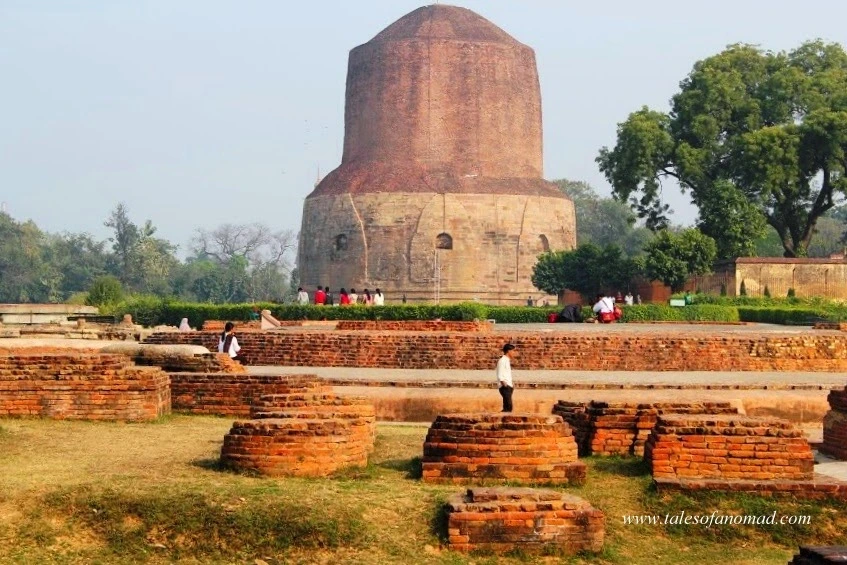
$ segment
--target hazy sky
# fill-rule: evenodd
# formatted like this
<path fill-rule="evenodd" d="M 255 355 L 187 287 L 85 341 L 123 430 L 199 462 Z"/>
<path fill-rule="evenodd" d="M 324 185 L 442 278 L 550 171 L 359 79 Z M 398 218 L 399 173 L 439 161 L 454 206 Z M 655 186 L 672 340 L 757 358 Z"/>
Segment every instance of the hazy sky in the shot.
<path fill-rule="evenodd" d="M 0 199 L 15 219 L 34 219 L 43 229 L 108 235 L 102 223 L 116 203 L 123 201 L 138 224 L 150 218 L 163 236 L 184 247 L 196 228 L 258 220 L 279 228 L 299 230 L 303 199 L 312 189 L 319 168 L 323 175 L 340 163 L 343 134 L 343 104 L 348 51 L 421 4 L 413 0 L 323 1 L 319 2 L 174 0 L 150 1 L 0 0 Z M 790 49 L 813 37 L 844 42 L 847 1 L 781 0 L 688 2 L 652 0 L 609 2 L 470 0 L 457 3 L 484 16 L 536 51 L 542 89 L 546 178 L 586 179 L 607 195 L 609 190 L 594 161 L 600 146 L 613 144 L 617 123 L 644 104 L 663 110 L 694 62 L 739 41 L 775 50 Z M 665 192 L 679 223 L 691 223 L 696 213 L 676 190 Z"/>

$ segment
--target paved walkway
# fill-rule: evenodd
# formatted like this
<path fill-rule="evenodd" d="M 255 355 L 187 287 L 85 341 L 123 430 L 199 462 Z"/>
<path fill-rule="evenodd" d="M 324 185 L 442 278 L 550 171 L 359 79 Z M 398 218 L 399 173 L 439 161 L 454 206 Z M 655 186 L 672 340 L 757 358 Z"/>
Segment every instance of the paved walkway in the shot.
<path fill-rule="evenodd" d="M 530 385 L 534 383 L 544 386 L 560 386 L 570 388 L 601 389 L 656 389 L 699 388 L 721 390 L 763 389 L 768 390 L 825 390 L 845 387 L 847 383 L 847 374 L 811 372 L 698 372 L 580 371 L 548 370 L 521 371 L 519 367 L 514 367 L 513 376 L 518 387 Z M 494 384 L 494 371 L 462 370 L 377 369 L 371 368 L 250 366 L 247 371 L 252 374 L 288 374 L 307 373 L 334 380 L 357 381 L 364 383 L 396 383 L 407 386 L 441 383 L 447 385 L 465 383 Z"/>

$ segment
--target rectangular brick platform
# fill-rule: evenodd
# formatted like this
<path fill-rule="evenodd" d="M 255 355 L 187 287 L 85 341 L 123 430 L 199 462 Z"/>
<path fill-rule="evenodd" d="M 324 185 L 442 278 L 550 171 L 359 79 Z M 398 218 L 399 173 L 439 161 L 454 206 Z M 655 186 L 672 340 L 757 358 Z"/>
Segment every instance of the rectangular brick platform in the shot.
<path fill-rule="evenodd" d="M 584 551 L 599 552 L 603 546 L 605 531 L 605 517 L 602 511 L 595 509 L 586 501 L 575 496 L 551 490 L 524 488 L 475 488 L 468 489 L 467 493 L 454 496 L 448 501 L 448 540 L 450 549 L 460 551 L 484 550 L 503 552 L 517 549 L 533 552 L 539 552 L 553 548 L 569 555 Z"/>
<path fill-rule="evenodd" d="M 170 381 L 168 374 L 157 368 L 136 366 L 126 356 L 75 352 L 47 354 L 17 352 L 9 354 L 0 354 L 0 416 L 9 417 L 33 416 L 60 419 L 139 421 L 155 419 L 171 412 Z"/>
<path fill-rule="evenodd" d="M 225 373 L 171 373 L 171 393 L 173 410 L 198 414 L 244 417 L 251 416 L 251 405 L 259 401 L 261 396 L 273 394 L 284 394 L 290 392 L 292 385 L 303 378 L 316 379 L 313 375 L 294 375 L 256 376 Z"/>
<path fill-rule="evenodd" d="M 493 369 L 504 341 L 509 339 L 518 346 L 519 356 L 512 366 L 522 370 L 549 369 L 573 370 L 726 371 L 802 371 L 847 372 L 847 335 L 838 334 L 774 335 L 652 335 L 519 332 L 509 337 L 492 332 L 408 332 L 354 331 L 316 332 L 312 331 L 239 332 L 239 339 L 247 365 L 407 368 L 432 369 Z M 145 343 L 181 343 L 216 348 L 219 334 L 215 332 L 160 332 L 149 337 Z M 596 351 L 615 351 L 614 355 L 597 355 Z"/>
<path fill-rule="evenodd" d="M 645 403 L 623 402 L 572 402 L 560 400 L 553 408 L 553 413 L 561 416 L 573 429 L 580 456 L 597 455 L 643 455 L 646 441 L 660 414 L 668 413 L 681 414 L 737 414 L 737 409 L 728 402 L 665 402 Z"/>
<path fill-rule="evenodd" d="M 831 408 L 824 418 L 823 442 L 819 448 L 821 452 L 834 458 L 847 461 L 847 387 L 843 390 L 831 390 L 827 399 Z"/>
<path fill-rule="evenodd" d="M 796 429 L 787 421 L 774 418 L 756 418 L 728 415 L 693 415 L 665 414 L 660 416 L 645 446 L 645 460 L 651 465 L 653 476 L 657 483 L 661 480 L 711 479 L 729 481 L 752 481 L 763 483 L 779 480 L 794 481 L 809 481 L 813 479 L 813 453 L 801 430 Z"/>

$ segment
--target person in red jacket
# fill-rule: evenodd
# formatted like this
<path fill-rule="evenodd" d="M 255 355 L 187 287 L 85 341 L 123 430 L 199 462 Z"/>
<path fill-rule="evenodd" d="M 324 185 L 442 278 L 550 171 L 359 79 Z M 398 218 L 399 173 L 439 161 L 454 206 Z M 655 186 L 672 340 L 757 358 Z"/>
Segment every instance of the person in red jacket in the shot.
<path fill-rule="evenodd" d="M 322 287 L 318 286 L 316 291 L 314 295 L 314 301 L 315 305 L 324 305 L 326 297 L 326 295 Z"/>
<path fill-rule="evenodd" d="M 339 292 L 340 297 L 339 302 L 340 306 L 350 305 L 351 304 L 349 296 L 347 292 L 344 288 L 341 288 Z"/>

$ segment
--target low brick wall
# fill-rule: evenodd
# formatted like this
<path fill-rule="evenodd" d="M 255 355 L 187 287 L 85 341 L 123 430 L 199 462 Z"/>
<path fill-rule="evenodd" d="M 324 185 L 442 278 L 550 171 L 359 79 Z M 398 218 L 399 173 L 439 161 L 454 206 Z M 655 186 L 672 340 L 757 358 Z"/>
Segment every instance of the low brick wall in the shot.
<path fill-rule="evenodd" d="M 475 488 L 468 489 L 467 493 L 454 496 L 448 501 L 448 538 L 449 548 L 456 551 L 468 551 L 479 550 L 503 552 L 519 549 L 524 551 L 560 553 L 571 555 L 581 552 L 598 552 L 602 550 L 605 533 L 605 517 L 603 512 L 593 507 L 586 501 L 575 496 L 551 490 L 523 488 Z"/>
<path fill-rule="evenodd" d="M 510 340 L 518 346 L 518 356 L 512 366 L 517 370 L 526 369 L 668 371 L 672 370 L 771 371 L 804 371 L 847 372 L 847 335 L 815 333 L 803 335 L 773 335 L 763 336 L 731 334 L 717 336 L 691 335 L 651 335 L 521 332 L 508 336 L 490 332 L 416 332 L 337 331 L 331 332 L 288 331 L 284 332 L 245 332 L 237 335 L 248 365 L 373 367 L 396 368 L 491 370 L 495 365 L 504 342 Z M 215 332 L 164 332 L 151 335 L 144 343 L 183 343 L 216 348 L 218 336 Z M 598 351 L 615 352 L 598 356 Z"/>
<path fill-rule="evenodd" d="M 221 320 L 204 320 L 202 327 L 202 331 L 210 331 L 218 334 L 223 333 L 226 321 Z M 253 330 L 253 331 L 261 329 L 261 320 L 252 320 L 250 321 L 245 321 L 233 322 L 235 326 L 236 331 Z"/>
<path fill-rule="evenodd" d="M 198 414 L 243 417 L 250 417 L 252 404 L 258 401 L 261 396 L 271 394 L 284 394 L 302 390 L 306 383 L 314 383 L 315 387 L 322 386 L 322 391 L 331 392 L 332 388 L 318 383 L 314 375 L 257 376 L 226 373 L 171 373 L 171 393 L 173 410 Z"/>
<path fill-rule="evenodd" d="M 171 401 L 168 374 L 157 368 L 136 366 L 126 356 L 100 354 L 88 352 L 44 353 L 28 353 L 22 352 L 0 354 L 0 417 L 32 416 L 62 419 L 136 421 L 152 420 L 171 412 Z"/>
<path fill-rule="evenodd" d="M 798 553 L 787 565 L 842 565 L 847 562 L 847 546 L 801 546 Z"/>
<path fill-rule="evenodd" d="M 482 480 L 560 484 L 584 481 L 586 466 L 577 460 L 577 449 L 571 429 L 559 416 L 548 416 L 533 414 L 490 414 L 455 414 L 438 416 L 429 429 L 425 440 L 422 467 L 422 477 L 425 482 L 445 482 L 462 483 Z"/>
<path fill-rule="evenodd" d="M 425 332 L 490 332 L 493 326 L 490 322 L 482 321 L 452 321 L 418 320 L 395 321 L 391 320 L 339 320 L 335 329 L 344 331 L 348 330 L 359 331 L 363 330 L 374 331 L 402 331 Z"/>
<path fill-rule="evenodd" d="M 288 392 L 261 396 L 251 409 L 253 420 L 236 422 L 225 437 L 220 460 L 225 466 L 240 470 L 248 470 L 271 476 L 326 476 L 341 468 L 367 465 L 368 453 L 373 450 L 375 435 L 374 407 L 357 398 L 339 398 L 320 381 L 303 377 L 291 382 Z"/>
<path fill-rule="evenodd" d="M 823 442 L 819 448 L 822 453 L 841 460 L 847 460 L 847 387 L 843 390 L 831 390 L 827 399 L 830 406 L 829 412 L 825 415 L 823 426 Z"/>
<path fill-rule="evenodd" d="M 737 414 L 737 408 L 728 402 L 665 402 L 643 403 L 619 402 L 572 402 L 561 400 L 553 408 L 553 413 L 562 417 L 572 428 L 578 447 L 580 456 L 599 455 L 643 455 L 646 441 L 660 414 L 670 413 L 679 414 Z"/>
<path fill-rule="evenodd" d="M 801 430 L 794 428 L 788 421 L 772 418 L 756 418 L 728 415 L 697 415 L 661 414 L 645 446 L 645 460 L 650 463 L 654 479 L 669 479 L 676 480 L 699 479 L 740 480 L 763 482 L 778 480 L 807 481 L 812 479 L 814 462 L 811 449 Z"/>
<path fill-rule="evenodd" d="M 814 325 L 814 329 L 828 330 L 832 330 L 847 331 L 847 322 L 816 322 Z"/>

